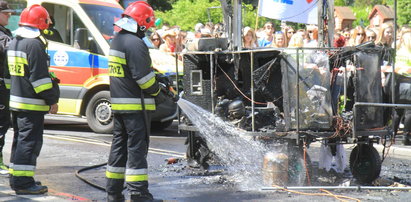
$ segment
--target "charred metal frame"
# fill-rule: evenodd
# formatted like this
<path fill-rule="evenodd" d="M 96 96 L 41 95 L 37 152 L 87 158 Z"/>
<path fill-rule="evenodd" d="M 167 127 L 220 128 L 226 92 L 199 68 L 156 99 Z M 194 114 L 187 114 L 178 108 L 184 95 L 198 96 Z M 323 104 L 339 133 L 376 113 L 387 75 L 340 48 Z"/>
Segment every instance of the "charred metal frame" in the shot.
<path fill-rule="evenodd" d="M 296 122 L 297 126 L 294 131 L 280 132 L 267 130 L 267 132 L 256 132 L 255 123 L 255 104 L 251 101 L 252 121 L 252 130 L 246 134 L 256 137 L 259 136 L 263 137 L 286 138 L 299 140 L 304 137 L 309 136 L 313 136 L 311 139 L 327 137 L 333 132 L 328 132 L 302 131 L 300 125 L 300 110 L 296 110 Z M 215 89 L 215 82 L 213 77 L 216 59 L 218 54 L 229 54 L 238 55 L 242 53 L 250 53 L 250 68 L 252 73 L 254 70 L 254 53 L 259 52 L 273 51 L 274 50 L 282 52 L 284 51 L 284 49 L 272 48 L 267 49 L 256 49 L 252 50 L 230 51 L 219 52 L 209 51 L 206 52 L 202 51 L 197 52 L 193 51 L 185 54 L 194 54 L 209 55 L 210 59 L 211 89 Z M 300 58 L 305 56 L 304 50 L 309 50 L 313 51 L 317 50 L 322 51 L 335 51 L 344 50 L 341 48 L 289 48 L 286 50 L 295 50 L 297 67 L 296 65 L 296 88 L 299 89 L 300 85 Z M 358 106 L 379 107 L 406 108 L 411 108 L 411 105 L 403 104 L 373 103 L 356 102 L 353 107 L 354 116 L 353 121 L 354 123 L 356 115 Z M 352 134 L 352 138 L 369 136 L 373 137 L 375 136 L 380 137 L 389 134 L 386 129 L 375 131 L 357 131 L 357 130 L 353 122 Z M 179 124 L 180 130 L 197 131 L 197 129 L 193 126 L 184 125 Z M 347 92 L 347 82 L 346 78 L 347 74 L 345 70 L 344 75 L 344 102 L 346 102 Z M 251 79 L 251 99 L 254 100 L 254 75 L 250 73 Z M 215 97 L 213 90 L 211 90 L 211 111 L 214 115 Z M 300 93 L 297 89 L 297 109 L 300 109 Z M 394 99 L 395 97 L 395 85 L 391 85 Z M 283 95 L 285 97 L 289 96 L 286 90 Z"/>

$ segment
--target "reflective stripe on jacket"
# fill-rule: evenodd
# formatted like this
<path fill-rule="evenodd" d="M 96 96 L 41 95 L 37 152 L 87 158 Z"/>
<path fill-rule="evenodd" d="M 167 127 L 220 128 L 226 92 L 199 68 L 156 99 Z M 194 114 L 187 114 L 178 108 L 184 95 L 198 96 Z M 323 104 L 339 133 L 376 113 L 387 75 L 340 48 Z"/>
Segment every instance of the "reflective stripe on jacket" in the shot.
<path fill-rule="evenodd" d="M 115 37 L 112 41 L 109 56 L 110 93 L 111 93 L 112 110 L 116 113 L 128 113 L 138 111 L 143 109 L 148 110 L 155 110 L 156 108 L 154 97 L 157 96 L 160 91 L 155 75 L 151 67 L 151 60 L 148 48 L 142 40 L 132 33 L 122 30 Z M 141 94 L 144 93 L 144 99 L 141 101 Z"/>
<path fill-rule="evenodd" d="M 10 42 L 8 52 L 7 50 L 8 68 L 5 75 L 6 79 L 5 80 L 6 86 L 10 87 L 10 109 L 16 111 L 29 111 L 48 112 L 50 108 L 50 105 L 57 103 L 59 96 L 59 90 L 57 84 L 54 84 L 49 74 L 47 63 L 48 57 L 45 51 L 45 44 L 38 38 L 28 38 L 16 37 Z"/>

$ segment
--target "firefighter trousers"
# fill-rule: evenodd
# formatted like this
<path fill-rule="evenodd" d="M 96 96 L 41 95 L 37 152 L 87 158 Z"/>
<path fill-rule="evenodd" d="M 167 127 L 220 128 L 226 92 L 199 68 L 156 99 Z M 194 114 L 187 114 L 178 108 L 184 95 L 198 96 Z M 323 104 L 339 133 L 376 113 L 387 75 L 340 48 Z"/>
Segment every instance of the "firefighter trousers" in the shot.
<path fill-rule="evenodd" d="M 147 111 L 147 120 L 145 121 L 143 110 L 136 113 L 118 114 L 114 114 L 114 123 L 113 138 L 108 163 L 106 172 L 107 182 L 106 190 L 108 194 L 117 195 L 123 191 L 124 182 L 126 182 L 127 189 L 131 195 L 144 195 L 149 193 L 148 188 L 147 157 L 149 141 L 150 124 L 148 124 L 146 129 L 146 121 L 149 123 L 151 119 Z"/>
<path fill-rule="evenodd" d="M 10 121 L 9 101 L 10 93 L 9 95 L 9 90 L 7 90 L 4 84 L 3 85 L 1 80 L 0 83 L 0 157 L 2 154 L 3 149 L 5 142 L 5 136 L 10 125 L 11 119 Z"/>
<path fill-rule="evenodd" d="M 43 141 L 44 113 L 34 112 L 19 112 L 13 111 L 12 114 L 14 132 L 14 136 L 10 160 L 11 177 L 10 178 L 10 185 L 12 189 L 25 189 L 35 185 L 34 176 L 36 164 L 36 160 L 40 153 Z"/>

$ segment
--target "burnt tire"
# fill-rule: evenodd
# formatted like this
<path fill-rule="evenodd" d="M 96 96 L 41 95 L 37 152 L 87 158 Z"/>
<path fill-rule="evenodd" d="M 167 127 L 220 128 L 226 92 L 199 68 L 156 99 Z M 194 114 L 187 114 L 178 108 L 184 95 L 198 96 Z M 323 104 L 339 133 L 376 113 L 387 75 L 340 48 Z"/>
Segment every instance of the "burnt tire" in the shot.
<path fill-rule="evenodd" d="M 367 144 L 358 144 L 352 151 L 350 155 L 350 159 L 349 163 L 350 165 L 350 169 L 354 178 L 358 180 L 361 183 L 369 184 L 370 183 L 379 177 L 381 169 L 381 164 L 382 164 L 380 156 L 378 152 L 374 147 Z"/>
<path fill-rule="evenodd" d="M 89 127 L 95 132 L 98 133 L 112 133 L 113 128 L 114 126 L 113 117 L 113 113 L 111 109 L 110 92 L 108 91 L 101 91 L 97 93 L 90 99 L 90 100 L 87 105 L 86 112 L 86 116 Z"/>
<path fill-rule="evenodd" d="M 172 125 L 173 121 L 173 120 L 174 119 L 163 122 L 159 122 L 155 121 L 156 122 L 151 122 L 151 129 L 156 131 L 160 131 L 165 129 Z"/>

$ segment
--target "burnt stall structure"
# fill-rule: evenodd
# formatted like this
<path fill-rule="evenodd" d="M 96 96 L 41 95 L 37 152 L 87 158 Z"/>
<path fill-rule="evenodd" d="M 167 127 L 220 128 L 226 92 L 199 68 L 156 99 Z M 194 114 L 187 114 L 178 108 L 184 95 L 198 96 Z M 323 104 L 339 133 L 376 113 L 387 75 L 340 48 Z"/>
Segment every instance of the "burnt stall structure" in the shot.
<path fill-rule="evenodd" d="M 280 49 L 261 49 L 241 51 L 223 51 L 189 52 L 183 55 L 184 67 L 184 74 L 183 85 L 184 93 L 182 97 L 244 130 L 257 141 L 278 141 L 288 143 L 290 159 L 298 159 L 289 162 L 302 162 L 304 148 L 314 141 L 323 141 L 327 144 L 334 145 L 351 143 L 357 144 L 350 156 L 350 168 L 355 178 L 365 183 L 369 183 L 378 177 L 381 169 L 381 159 L 373 144 L 378 142 L 380 138 L 390 136 L 389 130 L 383 117 L 386 116 L 382 107 L 370 106 L 366 103 L 379 103 L 383 105 L 383 95 L 381 79 L 381 64 L 382 52 L 387 51 L 379 48 L 358 47 L 349 49 L 311 48 L 278 50 Z M 187 134 L 187 155 L 190 165 L 207 167 L 207 162 L 212 152 L 208 150 L 207 141 L 203 139 L 194 125 L 181 113 L 179 119 L 179 132 Z M 355 103 L 363 104 L 355 107 Z"/>

